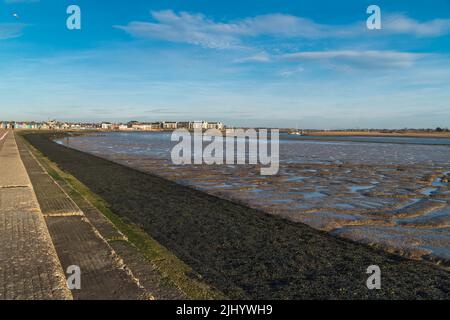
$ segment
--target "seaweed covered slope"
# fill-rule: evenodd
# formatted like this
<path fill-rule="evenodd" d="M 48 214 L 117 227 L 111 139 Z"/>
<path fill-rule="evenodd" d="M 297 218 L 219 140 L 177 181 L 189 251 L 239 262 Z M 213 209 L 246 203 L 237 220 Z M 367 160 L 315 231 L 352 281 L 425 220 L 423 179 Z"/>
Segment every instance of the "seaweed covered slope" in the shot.
<path fill-rule="evenodd" d="M 295 223 L 209 195 L 199 191 L 81 152 L 53 143 L 49 134 L 31 134 L 26 136 L 27 140 L 61 168 L 75 176 L 95 193 L 107 201 L 115 213 L 137 224 L 196 270 L 209 282 L 221 290 L 231 298 L 266 299 L 311 299 L 315 298 L 338 299 L 399 298 L 414 299 L 450 299 L 450 272 L 423 262 L 410 260 L 376 250 L 364 245 L 337 238 L 302 224 Z M 366 270 L 369 265 L 379 265 L 382 272 L 382 290 L 368 290 L 366 286 L 367 277 Z"/>

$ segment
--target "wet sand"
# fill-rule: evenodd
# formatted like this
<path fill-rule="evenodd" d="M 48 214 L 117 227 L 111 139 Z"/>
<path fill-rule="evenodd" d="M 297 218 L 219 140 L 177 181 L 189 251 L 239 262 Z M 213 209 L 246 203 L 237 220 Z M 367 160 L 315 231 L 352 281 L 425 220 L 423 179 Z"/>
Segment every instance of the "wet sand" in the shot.
<path fill-rule="evenodd" d="M 362 299 L 375 298 L 398 299 L 402 298 L 413 299 L 450 298 L 450 272 L 424 262 L 405 259 L 349 240 L 341 239 L 303 224 L 294 222 L 172 182 L 158 176 L 138 171 L 107 160 L 59 145 L 49 140 L 47 135 L 30 135 L 26 138 L 37 148 L 63 169 L 75 176 L 108 202 L 115 213 L 137 224 L 190 265 L 208 281 L 232 298 L 269 299 L 309 299 L 316 298 L 339 299 Z M 379 265 L 382 271 L 382 290 L 371 291 L 366 288 L 367 267 L 374 264 Z"/>
<path fill-rule="evenodd" d="M 261 176 L 257 166 L 220 166 L 194 165 L 176 166 L 171 163 L 169 152 L 171 148 L 170 133 L 134 133 L 128 134 L 115 133 L 96 136 L 71 138 L 60 143 L 67 143 L 73 148 L 91 153 L 127 166 L 158 175 L 184 185 L 188 185 L 216 196 L 236 202 L 297 222 L 305 223 L 317 229 L 365 243 L 411 258 L 428 260 L 440 265 L 450 266 L 450 185 L 449 181 L 450 161 L 450 147 L 446 146 L 407 144 L 369 143 L 282 140 L 280 146 L 280 173 L 275 176 Z"/>

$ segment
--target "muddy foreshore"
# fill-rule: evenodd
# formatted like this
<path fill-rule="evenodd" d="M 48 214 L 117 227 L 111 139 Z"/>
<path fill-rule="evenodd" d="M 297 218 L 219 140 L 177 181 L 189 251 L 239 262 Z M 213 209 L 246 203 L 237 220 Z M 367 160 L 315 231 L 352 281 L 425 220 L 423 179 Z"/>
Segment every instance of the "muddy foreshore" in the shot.
<path fill-rule="evenodd" d="M 206 194 L 200 191 L 81 152 L 51 142 L 52 134 L 26 134 L 27 140 L 61 168 L 73 175 L 106 201 L 116 214 L 140 226 L 162 244 L 168 248 L 200 274 L 204 279 L 232 298 L 265 299 L 450 299 L 450 272 L 424 262 L 410 260 L 374 249 L 362 244 L 334 237 L 303 224 L 291 222 L 275 216 Z M 369 265 L 377 265 L 381 268 L 382 290 L 368 290 L 366 286 L 367 275 L 366 270 Z"/>

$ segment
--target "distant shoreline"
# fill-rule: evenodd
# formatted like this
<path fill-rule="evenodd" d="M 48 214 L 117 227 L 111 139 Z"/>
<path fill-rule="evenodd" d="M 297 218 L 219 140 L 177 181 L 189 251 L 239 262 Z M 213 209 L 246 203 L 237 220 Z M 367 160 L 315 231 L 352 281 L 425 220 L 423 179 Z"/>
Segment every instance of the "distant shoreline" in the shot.
<path fill-rule="evenodd" d="M 450 138 L 450 132 L 422 131 L 417 130 L 405 131 L 388 130 L 384 131 L 371 131 L 333 130 L 327 131 L 323 130 L 305 129 L 303 135 L 304 136 L 337 136 L 380 137 L 398 137 L 429 138 Z M 14 129 L 17 131 L 33 131 L 45 133 L 46 132 L 61 132 L 84 133 L 118 132 L 127 133 L 132 133 L 139 132 L 143 133 L 147 132 L 171 132 L 175 129 L 145 130 L 107 130 L 103 129 L 93 130 L 94 129 L 80 130 L 71 129 L 61 130 L 35 129 L 20 129 Z M 295 130 L 286 128 L 279 128 L 280 133 L 290 133 L 299 130 Z M 242 128 L 233 128 L 236 129 L 277 129 L 275 128 L 262 128 L 257 127 L 253 128 L 244 127 Z M 227 131 L 225 129 L 220 131 Z"/>
<path fill-rule="evenodd" d="M 450 132 L 378 132 L 356 131 L 312 131 L 310 132 L 306 132 L 304 136 L 349 136 L 372 137 L 401 137 L 408 138 L 406 137 L 417 138 L 450 138 Z"/>

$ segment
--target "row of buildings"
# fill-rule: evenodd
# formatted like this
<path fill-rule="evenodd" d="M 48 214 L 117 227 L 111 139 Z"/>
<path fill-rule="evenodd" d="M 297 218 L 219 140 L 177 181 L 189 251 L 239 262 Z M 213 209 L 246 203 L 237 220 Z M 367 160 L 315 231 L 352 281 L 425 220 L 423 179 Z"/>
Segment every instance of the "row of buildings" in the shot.
<path fill-rule="evenodd" d="M 8 121 L 0 121 L 0 129 L 18 129 L 41 130 L 97 130 L 101 129 L 101 124 L 91 123 L 79 123 L 59 122 L 55 120 L 44 122 L 38 122 L 32 121 L 28 122 Z"/>
<path fill-rule="evenodd" d="M 108 122 L 96 123 L 83 123 L 61 122 L 54 120 L 44 122 L 33 122 L 0 121 L 0 129 L 18 129 L 41 130 L 96 130 L 119 131 L 152 131 L 171 130 L 183 128 L 190 130 L 201 129 L 215 129 L 222 130 L 226 128 L 222 122 L 193 121 L 187 122 L 175 122 L 171 121 L 153 122 L 147 122 L 131 121 L 127 123 L 112 123 Z"/>
<path fill-rule="evenodd" d="M 100 125 L 103 130 L 109 130 L 128 131 L 132 130 L 139 131 L 154 131 L 165 130 L 186 129 L 190 130 L 201 129 L 205 130 L 208 129 L 215 129 L 222 130 L 226 128 L 222 122 L 190 121 L 192 122 L 175 122 L 171 121 L 155 122 L 144 122 L 132 121 L 125 124 L 117 124 L 105 122 Z"/>

